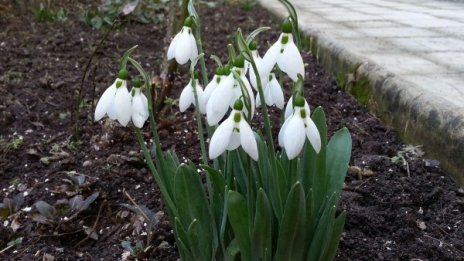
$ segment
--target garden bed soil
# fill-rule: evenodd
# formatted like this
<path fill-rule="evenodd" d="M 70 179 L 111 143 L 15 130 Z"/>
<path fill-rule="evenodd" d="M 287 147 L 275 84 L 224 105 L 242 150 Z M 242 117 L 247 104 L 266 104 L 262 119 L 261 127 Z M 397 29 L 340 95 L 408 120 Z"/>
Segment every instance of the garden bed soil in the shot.
<path fill-rule="evenodd" d="M 160 220 L 153 230 L 154 235 L 147 258 L 158 260 L 177 260 L 175 241 L 164 211 L 160 194 L 144 164 L 132 129 L 121 127 L 108 119 L 93 123 L 92 102 L 114 81 L 118 58 L 126 49 L 139 44 L 134 56 L 150 73 L 159 73 L 168 42 L 164 42 L 166 24 L 157 25 L 130 23 L 111 33 L 96 55 L 84 87 L 84 97 L 79 122 L 82 132 L 81 141 L 77 143 L 71 140 L 70 106 L 75 89 L 79 86 L 84 67 L 92 51 L 105 33 L 92 29 L 78 20 L 78 15 L 87 5 L 65 6 L 71 13 L 64 23 L 38 23 L 32 15 L 14 15 L 14 11 L 4 6 L 0 15 L 0 134 L 1 140 L 0 175 L 0 200 L 27 192 L 21 208 L 26 208 L 41 200 L 54 204 L 57 200 L 70 197 L 58 190 L 69 172 L 85 175 L 89 183 L 79 193 L 86 197 L 99 191 L 98 199 L 86 210 L 70 221 L 52 225 L 39 224 L 31 219 L 33 213 L 22 210 L 0 223 L 0 259 L 5 260 L 71 260 L 121 260 L 125 251 L 121 245 L 123 241 L 135 242 L 146 239 L 145 227 L 138 217 L 120 204 L 133 204 L 127 194 L 138 204 L 151 209 Z M 323 106 L 327 115 L 330 136 L 335 130 L 345 126 L 350 130 L 353 140 L 353 151 L 339 209 L 347 213 L 347 220 L 336 260 L 464 260 L 464 191 L 460 188 L 436 166 L 436 162 L 421 154 L 420 147 L 404 146 L 394 132 L 388 129 L 350 96 L 342 92 L 332 77 L 324 71 L 311 54 L 303 52 L 306 64 L 305 96 L 312 107 Z M 270 15 L 258 6 L 247 12 L 239 6 L 223 6 L 212 9 L 204 7 L 201 11 L 206 57 L 216 53 L 225 58 L 225 46 L 232 38 L 232 33 L 239 27 L 246 33 L 258 27 L 273 25 Z M 160 133 L 163 149 L 173 149 L 182 159 L 187 158 L 197 161 L 200 156 L 193 110 L 180 114 L 177 107 L 168 109 Z M 187 81 L 186 67 L 181 67 L 175 78 L 170 98 L 177 98 Z M 259 35 L 261 54 L 279 35 L 276 25 L 271 31 Z M 3 251 L 10 241 L 23 237 L 22 244 Z M 97 237 L 88 239 L 83 226 L 95 229 Z M 278 113 L 273 109 L 274 131 L 278 131 Z M 391 161 L 399 152 L 406 161 Z M 148 138 L 149 130 L 147 126 L 144 131 Z M 214 62 L 208 61 L 209 69 Z"/>

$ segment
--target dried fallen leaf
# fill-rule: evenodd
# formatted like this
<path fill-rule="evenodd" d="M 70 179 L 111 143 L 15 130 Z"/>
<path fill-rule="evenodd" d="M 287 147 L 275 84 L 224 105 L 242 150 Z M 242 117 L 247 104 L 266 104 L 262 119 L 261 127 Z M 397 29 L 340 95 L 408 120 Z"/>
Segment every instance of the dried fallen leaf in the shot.
<path fill-rule="evenodd" d="M 54 261 L 55 259 L 55 257 L 49 254 L 45 253 L 43 256 L 42 261 Z"/>
<path fill-rule="evenodd" d="M 10 226 L 13 231 L 14 232 L 15 232 L 19 229 L 21 224 L 20 223 L 18 220 L 18 217 L 17 217 L 15 218 L 14 218 Z"/>

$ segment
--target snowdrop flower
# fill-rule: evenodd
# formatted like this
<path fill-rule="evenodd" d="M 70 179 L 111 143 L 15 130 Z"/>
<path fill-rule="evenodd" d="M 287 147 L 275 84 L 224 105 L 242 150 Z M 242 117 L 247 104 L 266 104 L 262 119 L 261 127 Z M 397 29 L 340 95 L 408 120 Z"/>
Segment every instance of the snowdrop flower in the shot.
<path fill-rule="evenodd" d="M 300 96 L 296 96 L 293 100 L 293 112 L 285 121 L 279 133 L 279 145 L 285 148 L 288 159 L 293 159 L 299 155 L 304 145 L 306 138 L 308 139 L 316 152 L 319 153 L 321 146 L 321 140 L 319 132 L 315 124 L 310 117 L 309 105 L 307 108 L 305 99 Z"/>
<path fill-rule="evenodd" d="M 195 59 L 198 55 L 198 51 L 195 38 L 194 38 L 192 30 L 193 19 L 189 16 L 185 21 L 183 27 L 179 33 L 174 37 L 168 49 L 167 56 L 169 60 L 175 58 L 178 64 L 184 64 Z"/>
<path fill-rule="evenodd" d="M 204 93 L 204 99 L 205 103 L 207 103 L 213 92 L 218 86 L 223 78 L 225 78 L 224 74 L 224 70 L 223 67 L 219 67 L 218 69 L 217 67 L 215 74 L 211 80 L 205 88 Z"/>
<path fill-rule="evenodd" d="M 244 150 L 253 160 L 257 161 L 259 157 L 258 152 L 257 143 L 253 132 L 250 126 L 246 120 L 243 113 L 243 103 L 241 100 L 237 100 L 234 105 L 234 107 L 229 117 L 225 121 L 221 123 L 212 136 L 209 148 L 209 156 L 212 160 L 216 158 L 226 150 L 234 150 L 241 146 Z"/>
<path fill-rule="evenodd" d="M 105 90 L 98 102 L 96 107 L 94 116 L 96 122 L 103 118 L 106 114 L 109 118 L 114 120 L 117 119 L 120 124 L 126 127 L 131 118 L 132 111 L 131 100 L 131 96 L 127 89 L 127 80 L 128 74 L 127 70 L 121 70 L 118 75 L 118 77 L 112 85 Z"/>
<path fill-rule="evenodd" d="M 251 117 L 254 113 L 255 103 L 255 98 L 250 84 L 244 73 L 244 57 L 239 55 L 234 63 L 235 67 L 231 69 L 235 71 L 239 74 L 241 80 L 244 84 L 246 93 L 242 93 L 242 90 L 240 86 L 239 80 L 235 78 L 234 74 L 227 68 L 225 68 L 225 74 L 229 76 L 222 79 L 217 88 L 212 93 L 206 106 L 207 121 L 210 126 L 216 125 L 225 115 L 230 107 L 233 107 L 234 103 L 237 99 L 244 99 L 244 96 L 249 96 L 251 106 Z M 244 112 L 248 114 L 247 108 L 244 108 Z"/>
<path fill-rule="evenodd" d="M 301 74 L 304 78 L 304 66 L 302 57 L 298 49 L 293 40 L 292 29 L 292 24 L 290 20 L 286 19 L 282 25 L 282 33 L 279 38 L 277 42 L 273 44 L 269 50 L 266 53 L 262 60 L 263 72 L 271 72 L 276 63 L 282 71 L 286 73 L 293 81 L 298 81 L 298 74 Z"/>
<path fill-rule="evenodd" d="M 276 78 L 274 73 L 269 74 L 269 81 L 265 87 L 264 88 L 263 92 L 266 104 L 269 106 L 276 105 L 279 109 L 283 109 L 285 104 L 283 91 L 279 83 Z M 258 94 L 256 97 L 256 104 L 257 108 L 262 105 L 261 104 L 260 97 Z"/>
<path fill-rule="evenodd" d="M 148 119 L 149 115 L 148 108 L 148 101 L 145 95 L 142 93 L 140 88 L 141 84 L 139 79 L 137 79 L 133 81 L 133 87 L 131 92 L 132 98 L 132 113 L 131 118 L 134 125 L 138 128 L 143 128 L 144 123 Z"/>
<path fill-rule="evenodd" d="M 180 96 L 179 101 L 179 108 L 181 112 L 185 112 L 190 105 L 194 105 L 195 107 L 195 102 L 194 89 L 192 84 L 192 80 L 190 80 L 188 84 L 184 88 Z M 200 113 L 204 114 L 206 113 L 203 88 L 199 83 L 199 82 L 197 78 L 199 76 L 195 75 L 195 83 L 198 101 Z"/>
<path fill-rule="evenodd" d="M 255 42 L 251 42 L 249 46 L 250 49 L 255 63 L 257 68 L 260 75 L 261 81 L 262 86 L 266 86 L 268 77 L 266 75 L 270 73 L 269 72 L 265 72 L 262 70 L 262 58 L 261 58 L 257 49 L 257 46 Z M 249 73 L 249 79 L 251 84 L 256 91 L 258 90 L 257 80 L 256 77 L 256 73 L 253 68 L 250 62 L 246 61 L 245 62 L 245 73 Z"/>

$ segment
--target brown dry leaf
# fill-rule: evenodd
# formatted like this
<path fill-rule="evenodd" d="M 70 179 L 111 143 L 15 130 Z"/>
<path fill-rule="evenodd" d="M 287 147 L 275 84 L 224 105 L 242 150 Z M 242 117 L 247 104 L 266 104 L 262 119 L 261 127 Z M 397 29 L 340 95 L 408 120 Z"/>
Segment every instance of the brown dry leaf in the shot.
<path fill-rule="evenodd" d="M 45 253 L 43 256 L 42 261 L 54 261 L 55 259 L 55 257 L 49 254 Z"/>
<path fill-rule="evenodd" d="M 21 225 L 19 221 L 18 220 L 19 218 L 17 217 L 15 218 L 14 218 L 10 226 L 13 231 L 14 232 L 15 232 L 19 229 Z"/>

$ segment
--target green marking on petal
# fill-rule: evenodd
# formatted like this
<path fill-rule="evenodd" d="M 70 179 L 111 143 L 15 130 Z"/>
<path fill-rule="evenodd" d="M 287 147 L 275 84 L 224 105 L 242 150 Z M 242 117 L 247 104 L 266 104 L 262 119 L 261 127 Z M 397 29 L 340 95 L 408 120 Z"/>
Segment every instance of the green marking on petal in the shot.
<path fill-rule="evenodd" d="M 289 39 L 288 35 L 284 35 L 281 40 L 282 45 L 283 44 L 287 44 L 289 40 Z"/>
<path fill-rule="evenodd" d="M 303 119 L 306 118 L 306 112 L 304 108 L 303 108 L 301 109 L 300 110 L 300 114 Z"/>
<path fill-rule="evenodd" d="M 116 88 L 120 88 L 121 87 L 123 82 L 119 80 L 116 82 Z"/>
<path fill-rule="evenodd" d="M 240 112 L 236 112 L 234 116 L 234 122 L 239 123 L 241 120 L 241 113 Z"/>

